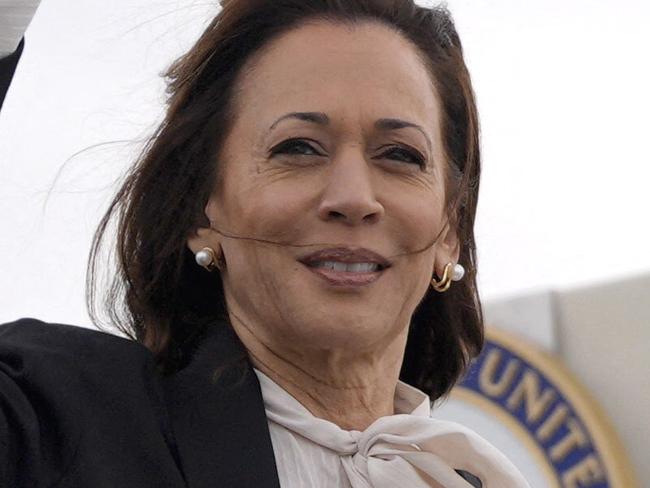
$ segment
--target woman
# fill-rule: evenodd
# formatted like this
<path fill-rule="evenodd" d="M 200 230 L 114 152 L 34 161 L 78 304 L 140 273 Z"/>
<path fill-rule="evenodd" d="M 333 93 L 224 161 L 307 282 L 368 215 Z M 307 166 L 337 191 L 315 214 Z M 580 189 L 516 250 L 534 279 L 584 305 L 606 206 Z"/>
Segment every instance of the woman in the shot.
<path fill-rule="evenodd" d="M 118 270 L 108 300 L 111 321 L 134 339 L 27 319 L 0 327 L 0 343 L 3 441 L 0 453 L 3 486 L 240 487 L 350 486 L 355 487 L 519 487 L 528 485 L 516 468 L 490 444 L 463 426 L 430 418 L 430 402 L 446 395 L 483 343 L 482 319 L 477 290 L 473 228 L 479 180 L 478 122 L 472 90 L 458 37 L 448 13 L 442 8 L 427 9 L 401 0 L 229 0 L 193 48 L 170 68 L 169 108 L 165 119 L 113 201 L 96 234 L 90 265 L 91 314 L 97 257 L 110 220 L 116 215 Z"/>

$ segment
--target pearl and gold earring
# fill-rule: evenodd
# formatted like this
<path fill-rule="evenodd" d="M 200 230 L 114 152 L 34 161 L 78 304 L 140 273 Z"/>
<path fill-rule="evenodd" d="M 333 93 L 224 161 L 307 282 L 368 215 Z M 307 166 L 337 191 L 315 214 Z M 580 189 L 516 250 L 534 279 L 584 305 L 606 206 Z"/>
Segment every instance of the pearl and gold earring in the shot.
<path fill-rule="evenodd" d="M 215 269 L 221 270 L 220 262 L 221 256 L 221 252 L 219 252 L 219 256 L 211 247 L 205 247 L 198 251 L 195 255 L 195 260 L 197 264 L 203 267 L 207 270 L 211 272 Z"/>
<path fill-rule="evenodd" d="M 450 262 L 445 266 L 442 278 L 438 282 L 434 279 L 431 280 L 431 283 L 434 289 L 439 292 L 444 292 L 448 290 L 451 285 L 451 281 L 460 281 L 464 277 L 465 271 L 464 267 L 458 263 L 454 265 L 454 264 Z"/>

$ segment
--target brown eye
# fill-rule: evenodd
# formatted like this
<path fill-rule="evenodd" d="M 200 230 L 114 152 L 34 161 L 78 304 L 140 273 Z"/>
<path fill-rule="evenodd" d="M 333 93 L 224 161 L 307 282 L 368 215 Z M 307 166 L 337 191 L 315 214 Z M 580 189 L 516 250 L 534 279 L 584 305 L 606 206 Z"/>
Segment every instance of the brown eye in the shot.
<path fill-rule="evenodd" d="M 277 146 L 271 150 L 271 155 L 278 154 L 289 154 L 302 155 L 311 156 L 309 155 L 317 156 L 321 156 L 311 145 L 300 139 L 291 139 L 281 143 Z"/>
<path fill-rule="evenodd" d="M 417 164 L 420 168 L 424 169 L 425 165 L 425 161 L 423 157 L 417 152 L 403 149 L 404 148 L 395 147 L 382 155 L 382 156 L 393 155 L 397 155 L 397 158 L 394 157 L 390 159 L 396 159 L 400 161 L 413 164 Z"/>

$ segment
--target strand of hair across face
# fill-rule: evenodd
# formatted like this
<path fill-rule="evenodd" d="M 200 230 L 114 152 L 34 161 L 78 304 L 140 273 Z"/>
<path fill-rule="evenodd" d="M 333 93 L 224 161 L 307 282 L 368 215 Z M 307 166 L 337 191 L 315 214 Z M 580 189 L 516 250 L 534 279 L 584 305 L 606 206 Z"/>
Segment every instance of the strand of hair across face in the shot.
<path fill-rule="evenodd" d="M 329 246 L 338 247 L 342 244 L 336 243 L 319 243 L 297 244 L 254 237 L 237 235 L 221 230 L 214 226 L 212 221 L 210 221 L 210 228 L 222 236 L 227 238 L 252 241 L 265 244 L 290 247 L 303 248 L 317 246 Z M 411 251 L 388 256 L 388 259 L 393 259 L 399 257 L 421 253 L 427 250 L 436 244 L 446 226 L 443 226 L 439 233 L 432 241 L 422 248 Z"/>

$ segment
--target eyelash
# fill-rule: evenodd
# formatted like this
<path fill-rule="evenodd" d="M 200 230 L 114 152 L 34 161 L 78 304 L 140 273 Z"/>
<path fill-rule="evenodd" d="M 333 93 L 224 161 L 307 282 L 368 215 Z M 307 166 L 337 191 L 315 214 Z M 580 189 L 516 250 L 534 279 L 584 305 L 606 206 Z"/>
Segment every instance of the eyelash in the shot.
<path fill-rule="evenodd" d="M 313 156 L 322 156 L 321 154 L 317 153 L 313 147 L 302 139 L 290 139 L 281 143 L 273 149 L 271 151 L 271 155 L 282 153 L 286 154 L 286 150 L 292 148 L 299 146 L 309 147 L 314 152 Z M 411 161 L 401 161 L 410 164 L 416 164 L 423 169 L 425 168 L 425 159 L 416 151 L 412 152 L 396 146 L 393 146 L 390 151 L 384 153 L 384 155 L 392 152 L 396 152 L 404 154 L 413 159 Z M 298 154 L 300 155 L 311 156 L 308 154 Z"/>

